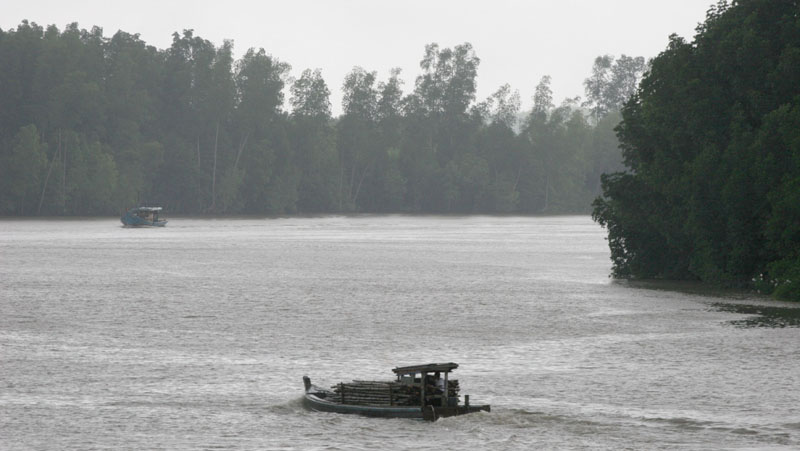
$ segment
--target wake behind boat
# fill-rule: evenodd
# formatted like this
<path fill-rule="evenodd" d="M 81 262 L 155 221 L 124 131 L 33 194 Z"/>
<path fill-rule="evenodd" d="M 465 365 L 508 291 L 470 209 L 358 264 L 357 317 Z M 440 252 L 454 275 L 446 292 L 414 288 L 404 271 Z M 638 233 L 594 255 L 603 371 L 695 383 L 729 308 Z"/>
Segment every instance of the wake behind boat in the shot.
<path fill-rule="evenodd" d="M 434 422 L 438 418 L 491 410 L 489 405 L 470 406 L 468 394 L 464 398 L 464 404 L 459 404 L 459 394 L 460 388 L 457 380 L 449 379 L 449 373 L 459 366 L 455 363 L 432 364 L 393 368 L 397 380 L 388 382 L 355 380 L 349 383 L 340 383 L 328 390 L 313 385 L 307 376 L 303 377 L 305 387 L 304 406 L 315 411 L 356 414 L 375 417 L 422 419 Z"/>
<path fill-rule="evenodd" d="M 121 221 L 125 227 L 162 227 L 166 225 L 168 221 L 164 219 L 159 219 L 159 212 L 163 209 L 160 207 L 143 207 L 136 207 L 129 210 L 121 217 Z"/>

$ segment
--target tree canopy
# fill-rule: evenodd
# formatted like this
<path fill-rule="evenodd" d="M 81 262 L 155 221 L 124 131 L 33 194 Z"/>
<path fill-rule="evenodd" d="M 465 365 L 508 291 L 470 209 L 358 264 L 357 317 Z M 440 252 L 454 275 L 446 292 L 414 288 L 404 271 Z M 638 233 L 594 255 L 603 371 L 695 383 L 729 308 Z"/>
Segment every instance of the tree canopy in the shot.
<path fill-rule="evenodd" d="M 0 32 L 0 209 L 0 215 L 111 215 L 140 203 L 158 204 L 177 214 L 277 214 L 343 212 L 502 213 L 588 213 L 591 200 L 599 194 L 600 174 L 622 164 L 612 131 L 620 102 L 641 74 L 643 58 L 604 56 L 592 85 L 587 81 L 587 107 L 574 99 L 555 106 L 547 76 L 539 82 L 533 112 L 522 112 L 519 93 L 505 84 L 486 100 L 476 99 L 480 59 L 468 42 L 447 49 L 434 43 L 425 46 L 418 75 L 406 86 L 398 69 L 386 76 L 357 66 L 344 79 L 342 115 L 332 117 L 329 86 L 319 69 L 308 69 L 293 80 L 290 65 L 261 49 L 249 49 L 237 60 L 230 40 L 218 46 L 188 30 L 173 34 L 170 48 L 158 49 L 142 41 L 138 35 L 120 31 L 107 38 L 99 26 L 86 31 L 71 23 L 63 30 L 23 21 L 17 28 Z"/>
<path fill-rule="evenodd" d="M 800 301 L 800 7 L 795 0 L 740 0 L 729 3 L 721 1 L 709 10 L 692 43 L 673 35 L 667 48 L 656 58 L 635 93 L 622 110 L 622 122 L 617 129 L 623 150 L 625 170 L 602 177 L 603 196 L 594 203 L 594 218 L 607 228 L 616 277 L 696 279 L 727 285 L 750 286 Z"/>

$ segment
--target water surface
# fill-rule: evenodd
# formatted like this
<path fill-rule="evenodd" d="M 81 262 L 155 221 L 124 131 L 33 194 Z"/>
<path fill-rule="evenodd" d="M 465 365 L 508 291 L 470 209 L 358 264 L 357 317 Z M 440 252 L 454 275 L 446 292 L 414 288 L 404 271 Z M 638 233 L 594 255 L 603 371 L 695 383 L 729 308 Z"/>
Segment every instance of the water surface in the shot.
<path fill-rule="evenodd" d="M 795 448 L 800 446 L 800 336 L 796 306 L 742 293 L 719 293 L 684 285 L 614 283 L 608 278 L 610 263 L 604 231 L 587 217 L 534 218 L 368 216 L 276 219 L 173 219 L 164 229 L 125 229 L 115 220 L 0 220 L 0 449 L 418 449 L 424 447 L 490 449 L 710 449 Z M 308 412 L 300 406 L 303 374 L 323 386 L 350 379 L 388 379 L 393 367 L 435 361 L 461 363 L 455 375 L 473 403 L 491 403 L 492 412 L 425 423 Z"/>

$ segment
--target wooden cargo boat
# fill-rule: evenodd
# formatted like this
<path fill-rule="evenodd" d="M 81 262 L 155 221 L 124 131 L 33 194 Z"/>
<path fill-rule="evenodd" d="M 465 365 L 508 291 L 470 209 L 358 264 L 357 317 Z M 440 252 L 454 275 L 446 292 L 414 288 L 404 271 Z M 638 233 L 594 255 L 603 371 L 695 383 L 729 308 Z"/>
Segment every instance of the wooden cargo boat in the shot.
<path fill-rule="evenodd" d="M 349 383 L 342 383 L 332 386 L 330 390 L 321 388 L 312 384 L 308 376 L 304 376 L 305 394 L 303 402 L 306 407 L 314 411 L 354 414 L 376 417 L 420 419 L 434 421 L 439 418 L 490 410 L 490 405 L 470 405 L 468 395 L 464 395 L 464 404 L 459 403 L 459 394 L 460 388 L 457 380 L 449 379 L 449 373 L 458 367 L 457 363 L 430 364 L 393 368 L 397 380 L 388 382 L 355 380 Z"/>

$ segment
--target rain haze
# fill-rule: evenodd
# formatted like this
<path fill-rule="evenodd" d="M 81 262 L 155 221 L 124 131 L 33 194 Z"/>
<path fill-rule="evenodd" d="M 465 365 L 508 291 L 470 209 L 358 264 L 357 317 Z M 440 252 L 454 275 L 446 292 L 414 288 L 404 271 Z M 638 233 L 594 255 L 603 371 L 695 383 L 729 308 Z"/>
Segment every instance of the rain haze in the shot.
<path fill-rule="evenodd" d="M 226 39 L 233 40 L 235 53 L 238 58 L 250 47 L 260 48 L 292 66 L 292 76 L 298 76 L 306 68 L 320 68 L 331 91 L 333 114 L 341 113 L 341 86 L 345 75 L 356 65 L 378 73 L 380 79 L 386 79 L 393 67 L 401 67 L 406 92 L 412 89 L 426 45 L 434 42 L 446 48 L 466 42 L 471 43 L 481 61 L 478 74 L 477 100 L 484 99 L 506 82 L 521 93 L 523 110 L 530 107 L 534 88 L 542 76 L 550 74 L 555 101 L 583 95 L 583 80 L 588 77 L 595 57 L 603 54 L 654 57 L 664 49 L 672 32 L 691 40 L 696 25 L 704 20 L 710 0 L 652 0 L 460 1 L 429 1 L 411 0 L 402 3 L 370 0 L 267 2 L 230 1 L 226 2 L 164 1 L 114 2 L 91 0 L 79 2 L 45 1 L 12 1 L 4 4 L 0 28 L 7 30 L 26 20 L 43 25 L 55 24 L 60 29 L 75 21 L 82 28 L 101 27 L 108 38 L 118 30 L 139 34 L 144 41 L 161 49 L 169 47 L 173 33 L 187 29 L 219 46 Z"/>
<path fill-rule="evenodd" d="M 0 18 L 0 450 L 370 450 L 470 449 L 481 450 L 800 450 L 800 4 L 799 0 L 406 0 L 187 1 L 3 0 Z"/>

